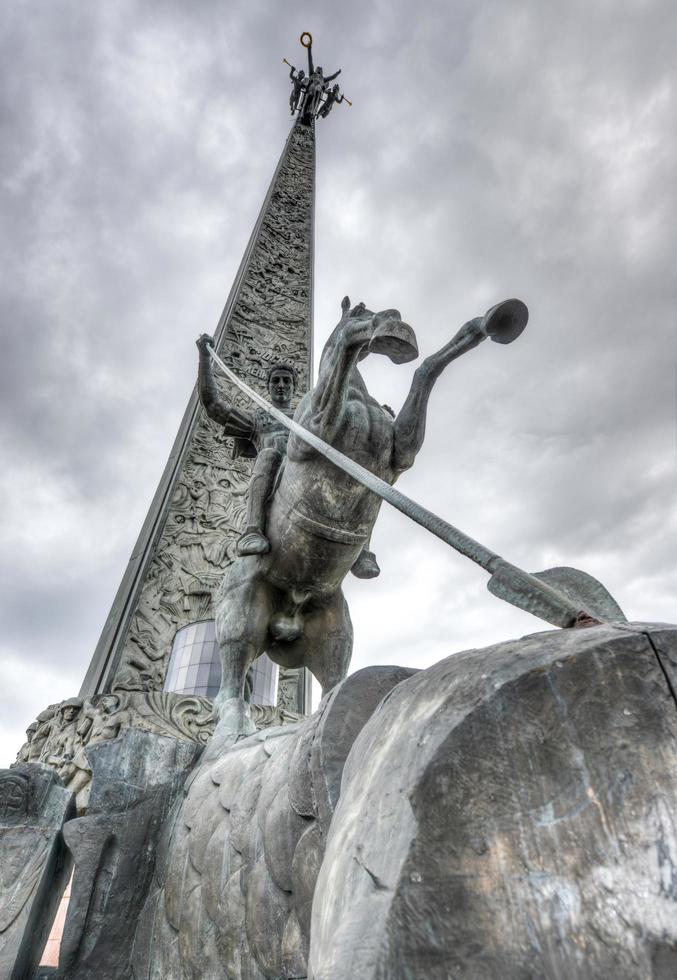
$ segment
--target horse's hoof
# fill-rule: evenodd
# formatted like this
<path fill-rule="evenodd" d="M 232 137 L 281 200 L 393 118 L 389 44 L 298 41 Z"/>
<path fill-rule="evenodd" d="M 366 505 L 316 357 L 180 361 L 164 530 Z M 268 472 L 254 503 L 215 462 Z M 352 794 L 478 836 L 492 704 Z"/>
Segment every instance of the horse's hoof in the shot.
<path fill-rule="evenodd" d="M 218 718 L 217 730 L 226 731 L 232 731 L 240 733 L 253 734 L 256 730 L 251 718 L 249 703 L 243 697 L 231 697 L 223 698 L 218 694 L 213 705 L 214 711 Z"/>
<path fill-rule="evenodd" d="M 270 543 L 266 537 L 259 531 L 254 529 L 246 531 L 238 540 L 237 545 L 237 552 L 239 556 L 260 555 L 267 553 L 270 549 Z"/>
<path fill-rule="evenodd" d="M 418 348 L 415 334 L 411 326 L 401 320 L 398 311 L 390 310 L 374 315 L 375 328 L 368 346 L 369 352 L 386 355 L 396 364 L 406 363 L 418 357 Z"/>
<path fill-rule="evenodd" d="M 367 551 L 362 551 L 351 568 L 352 574 L 361 579 L 369 579 L 377 577 L 380 573 L 380 568 L 373 552 Z"/>
<path fill-rule="evenodd" d="M 243 698 L 229 698 L 219 702 L 218 695 L 214 702 L 214 711 L 218 718 L 214 732 L 207 745 L 201 761 L 210 762 L 219 757 L 242 738 L 256 733 L 256 728 L 251 719 L 249 705 Z"/>

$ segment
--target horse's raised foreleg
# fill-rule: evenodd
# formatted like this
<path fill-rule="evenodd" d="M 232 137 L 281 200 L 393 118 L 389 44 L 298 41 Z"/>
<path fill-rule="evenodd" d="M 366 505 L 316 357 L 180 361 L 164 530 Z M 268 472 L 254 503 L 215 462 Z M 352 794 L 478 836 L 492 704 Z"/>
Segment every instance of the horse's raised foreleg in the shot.
<path fill-rule="evenodd" d="M 481 318 L 476 318 L 467 322 L 446 345 L 437 352 L 425 359 L 417 369 L 407 398 L 394 423 L 394 441 L 393 464 L 395 470 L 400 473 L 411 467 L 424 441 L 428 401 L 435 383 L 445 368 L 455 359 L 478 345 L 486 336 L 481 327 Z"/>

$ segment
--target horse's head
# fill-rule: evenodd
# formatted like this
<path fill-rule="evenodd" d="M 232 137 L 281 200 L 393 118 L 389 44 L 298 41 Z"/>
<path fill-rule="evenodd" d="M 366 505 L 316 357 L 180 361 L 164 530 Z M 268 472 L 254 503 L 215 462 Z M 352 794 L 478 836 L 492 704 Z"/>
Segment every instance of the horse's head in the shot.
<path fill-rule="evenodd" d="M 359 346 L 358 360 L 361 360 L 370 353 L 386 354 L 394 363 L 404 363 L 414 359 L 419 355 L 415 334 L 412 328 L 402 320 L 400 312 L 394 309 L 385 310 L 375 313 L 367 308 L 363 302 L 351 308 L 350 299 L 346 295 L 341 304 L 342 316 L 325 344 L 320 364 L 320 373 L 333 352 L 338 345 Z"/>
<path fill-rule="evenodd" d="M 418 350 L 416 337 L 412 327 L 402 320 L 398 310 L 386 310 L 373 315 L 374 331 L 364 356 L 368 353 L 377 353 L 386 355 L 396 364 L 406 363 L 418 357 Z"/>

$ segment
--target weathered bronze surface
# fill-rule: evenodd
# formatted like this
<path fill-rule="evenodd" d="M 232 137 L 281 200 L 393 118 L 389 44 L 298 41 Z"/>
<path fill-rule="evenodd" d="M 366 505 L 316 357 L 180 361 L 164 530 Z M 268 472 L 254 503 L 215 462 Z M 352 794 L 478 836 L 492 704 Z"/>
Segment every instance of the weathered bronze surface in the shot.
<path fill-rule="evenodd" d="M 670 664 L 677 662 L 677 628 L 648 623 L 543 633 L 450 657 L 397 686 L 361 731 L 348 758 L 314 896 L 308 976 L 316 980 L 403 980 L 407 978 L 489 980 L 610 980 L 669 980 L 677 975 L 677 838 L 674 816 L 677 800 L 677 707 L 669 676 Z"/>
<path fill-rule="evenodd" d="M 267 517 L 266 534 L 271 546 L 266 554 L 238 558 L 226 577 L 218 598 L 216 621 L 223 668 L 221 689 L 216 702 L 224 722 L 222 734 L 249 729 L 241 701 L 247 668 L 264 651 L 283 667 L 308 667 L 327 691 L 346 676 L 352 650 L 352 626 L 340 585 L 369 540 L 382 500 L 292 434 L 288 443 L 287 457 Z M 316 386 L 299 404 L 293 420 L 391 485 L 412 464 L 424 440 L 427 403 L 434 384 L 449 363 L 482 342 L 493 328 L 502 340 L 507 328 L 500 326 L 501 308 L 467 322 L 439 352 L 425 359 L 416 372 L 409 395 L 397 418 L 370 396 L 356 365 L 370 353 L 383 353 L 397 363 L 409 362 L 418 352 L 415 334 L 394 309 L 373 313 L 361 303 L 351 309 L 347 296 L 342 303 L 342 317 L 324 347 Z M 201 389 L 208 405 L 214 406 L 210 387 L 205 379 L 208 340 L 204 340 L 200 371 Z M 227 409 L 214 409 L 226 423 L 232 418 Z M 218 737 L 210 750 L 217 751 Z"/>

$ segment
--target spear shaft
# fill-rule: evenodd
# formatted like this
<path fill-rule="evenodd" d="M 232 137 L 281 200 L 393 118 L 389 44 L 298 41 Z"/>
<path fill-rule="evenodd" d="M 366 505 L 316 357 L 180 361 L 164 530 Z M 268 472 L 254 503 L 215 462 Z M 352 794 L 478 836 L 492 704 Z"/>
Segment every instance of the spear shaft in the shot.
<path fill-rule="evenodd" d="M 469 536 L 419 504 L 284 414 L 237 376 L 223 361 L 211 346 L 207 346 L 208 353 L 227 378 L 247 396 L 292 433 L 362 485 L 388 502 L 392 506 L 492 575 L 488 586 L 492 593 L 550 623 L 564 628 L 573 626 L 582 615 L 589 615 L 582 605 L 536 577 L 513 565 Z"/>

